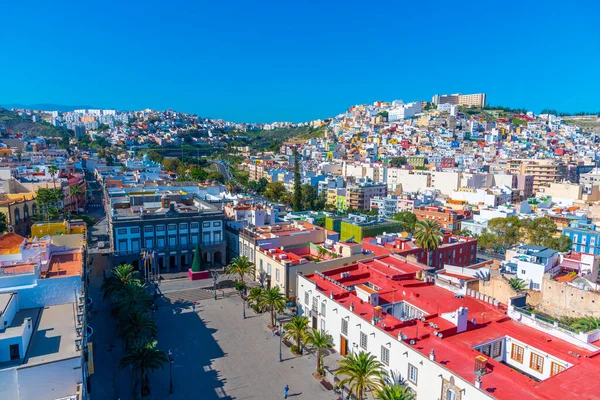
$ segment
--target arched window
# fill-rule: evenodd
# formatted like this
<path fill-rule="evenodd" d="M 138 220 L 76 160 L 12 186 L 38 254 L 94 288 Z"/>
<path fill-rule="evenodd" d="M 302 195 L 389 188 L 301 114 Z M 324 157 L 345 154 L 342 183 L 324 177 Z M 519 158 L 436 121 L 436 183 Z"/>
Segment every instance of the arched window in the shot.
<path fill-rule="evenodd" d="M 15 221 L 15 223 L 18 223 L 20 220 L 20 213 L 18 208 L 17 207 L 14 211 Z"/>
<path fill-rule="evenodd" d="M 34 203 L 32 206 L 32 215 L 37 215 L 37 205 Z"/>
<path fill-rule="evenodd" d="M 446 393 L 446 400 L 456 400 L 457 396 L 456 397 L 456 392 L 452 389 L 448 389 Z"/>
<path fill-rule="evenodd" d="M 28 219 L 29 217 L 29 209 L 27 205 L 28 204 L 24 204 L 23 210 L 24 214 L 24 219 Z"/>

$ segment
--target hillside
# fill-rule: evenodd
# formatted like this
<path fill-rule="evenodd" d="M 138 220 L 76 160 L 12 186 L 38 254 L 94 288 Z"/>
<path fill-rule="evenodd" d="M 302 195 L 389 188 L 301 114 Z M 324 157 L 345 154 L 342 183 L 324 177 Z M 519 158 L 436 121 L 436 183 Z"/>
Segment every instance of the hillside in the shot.
<path fill-rule="evenodd" d="M 23 118 L 17 113 L 6 109 L 0 108 L 0 129 L 4 128 L 11 130 L 16 133 L 17 132 L 28 134 L 30 136 L 47 136 L 61 137 L 66 134 L 68 134 L 68 132 L 62 129 L 56 127 L 45 122 L 34 122 L 31 120 Z"/>
<path fill-rule="evenodd" d="M 325 127 L 315 128 L 307 126 L 301 126 L 303 127 L 285 128 L 279 128 L 272 130 L 265 130 L 248 132 L 243 135 L 250 139 L 251 141 L 250 145 L 257 149 L 262 149 L 277 150 L 283 143 L 292 144 L 296 144 L 311 138 L 318 138 L 323 137 L 326 129 Z"/>

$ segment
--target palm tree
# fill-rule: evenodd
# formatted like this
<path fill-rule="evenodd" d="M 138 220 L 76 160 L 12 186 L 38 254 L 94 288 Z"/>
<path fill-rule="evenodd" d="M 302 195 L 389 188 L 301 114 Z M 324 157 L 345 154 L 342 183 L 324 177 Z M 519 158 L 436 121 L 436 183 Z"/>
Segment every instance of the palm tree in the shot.
<path fill-rule="evenodd" d="M 300 354 L 302 353 L 302 344 L 301 339 L 306 335 L 308 328 L 309 321 L 307 317 L 301 316 L 294 316 L 284 327 L 285 331 L 284 338 L 289 339 L 293 338 L 296 342 L 297 349 L 297 353 Z"/>
<path fill-rule="evenodd" d="M 154 320 L 146 310 L 138 309 L 134 309 L 130 315 L 124 315 L 122 319 L 118 323 L 119 334 L 124 340 L 127 346 L 131 345 L 135 341 L 142 338 L 151 339 L 155 338 L 157 333 L 157 328 Z"/>
<path fill-rule="evenodd" d="M 258 303 L 259 307 L 267 307 L 270 309 L 271 323 L 271 327 L 275 327 L 275 315 L 276 311 L 281 312 L 285 306 L 287 300 L 283 294 L 280 291 L 279 287 L 276 286 L 269 289 L 263 290 L 262 295 Z"/>
<path fill-rule="evenodd" d="M 77 213 L 79 208 L 78 205 L 78 197 L 82 195 L 82 191 L 80 187 L 77 185 L 72 185 L 69 190 L 71 198 L 75 200 L 76 207 L 76 211 Z"/>
<path fill-rule="evenodd" d="M 337 376 L 342 375 L 346 377 L 338 382 L 338 386 L 347 386 L 351 394 L 353 394 L 360 400 L 364 400 L 364 394 L 366 390 L 376 391 L 382 388 L 385 375 L 382 364 L 378 361 L 374 355 L 362 351 L 358 354 L 352 353 L 345 358 L 339 361 L 339 369 L 333 373 Z"/>
<path fill-rule="evenodd" d="M 254 275 L 254 269 L 255 271 L 254 264 L 246 256 L 242 256 L 240 257 L 236 257 L 227 268 L 226 273 L 232 275 L 238 275 L 239 279 L 242 284 L 244 283 L 244 275 Z"/>
<path fill-rule="evenodd" d="M 112 303 L 115 310 L 120 318 L 123 318 L 132 314 L 136 310 L 140 309 L 145 310 L 150 309 L 153 305 L 153 300 L 151 295 L 146 291 L 146 285 L 138 282 L 128 282 L 121 291 L 118 292 L 114 295 Z"/>
<path fill-rule="evenodd" d="M 509 280 L 509 284 L 513 290 L 514 290 L 518 293 L 521 292 L 526 289 L 528 285 L 527 284 L 523 279 L 517 278 L 512 278 Z"/>
<path fill-rule="evenodd" d="M 589 317 L 585 317 L 577 319 L 572 325 L 573 328 L 577 329 L 582 332 L 588 332 L 596 329 L 600 329 L 600 318 L 588 316 Z"/>
<path fill-rule="evenodd" d="M 318 256 L 321 260 L 328 252 L 325 248 L 321 247 L 319 247 L 317 251 L 318 255 Z"/>
<path fill-rule="evenodd" d="M 442 241 L 443 234 L 442 234 L 440 225 L 435 220 L 426 220 L 422 221 L 416 221 L 414 237 L 417 245 L 427 252 L 427 265 L 431 267 L 431 252 L 435 251 L 438 248 Z"/>
<path fill-rule="evenodd" d="M 254 304 L 258 307 L 259 302 L 262 296 L 263 289 L 259 287 L 255 287 L 251 289 L 250 290 L 248 294 L 247 299 L 247 300 L 251 305 Z"/>
<path fill-rule="evenodd" d="M 377 398 L 380 400 L 415 400 L 415 396 L 411 389 L 407 385 L 395 384 L 393 385 L 387 385 L 378 391 L 377 392 Z"/>
<path fill-rule="evenodd" d="M 169 361 L 164 351 L 157 349 L 157 341 L 143 342 L 145 341 L 136 341 L 128 350 L 119 363 L 119 369 L 123 369 L 129 366 L 133 367 L 136 372 L 140 370 L 142 383 L 141 388 L 141 396 L 144 396 L 150 393 L 147 371 L 153 371 L 159 368 L 164 368 L 164 364 Z"/>
<path fill-rule="evenodd" d="M 101 287 L 104 299 L 111 298 L 117 293 L 121 291 L 129 282 L 140 282 L 139 276 L 139 272 L 134 270 L 133 266 L 129 264 L 122 264 L 112 268 L 110 276 L 105 279 Z"/>
<path fill-rule="evenodd" d="M 323 331 L 319 330 L 313 328 L 312 330 L 308 332 L 305 336 L 305 341 L 307 345 L 317 351 L 317 360 L 316 371 L 318 375 L 321 375 L 321 371 L 323 370 L 322 359 L 322 350 L 333 348 L 333 338 L 327 331 Z"/>
<path fill-rule="evenodd" d="M 58 174 L 59 168 L 54 165 L 50 165 L 47 169 L 48 173 L 51 175 L 53 183 L 54 189 L 56 189 L 56 182 L 55 180 L 57 172 Z"/>

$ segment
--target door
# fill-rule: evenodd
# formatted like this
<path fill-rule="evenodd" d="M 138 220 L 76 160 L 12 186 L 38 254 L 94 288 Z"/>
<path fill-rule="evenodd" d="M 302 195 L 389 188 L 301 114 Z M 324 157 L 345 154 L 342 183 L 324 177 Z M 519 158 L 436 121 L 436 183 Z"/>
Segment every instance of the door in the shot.
<path fill-rule="evenodd" d="M 312 321 L 312 327 L 313 329 L 317 329 L 318 325 L 317 324 L 317 316 L 313 316 Z"/>
<path fill-rule="evenodd" d="M 19 345 L 17 344 L 11 344 L 9 348 L 10 356 L 10 360 L 16 360 L 20 358 L 19 349 Z"/>
<path fill-rule="evenodd" d="M 344 336 L 341 336 L 340 347 L 340 352 L 341 356 L 345 357 L 346 356 L 348 351 L 347 348 L 348 345 L 347 340 Z"/>

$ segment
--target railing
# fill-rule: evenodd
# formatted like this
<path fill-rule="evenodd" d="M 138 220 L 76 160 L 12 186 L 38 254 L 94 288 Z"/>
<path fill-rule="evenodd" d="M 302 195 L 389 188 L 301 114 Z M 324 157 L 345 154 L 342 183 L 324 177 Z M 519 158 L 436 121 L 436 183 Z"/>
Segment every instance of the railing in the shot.
<path fill-rule="evenodd" d="M 161 247 L 157 247 L 154 249 L 158 252 L 165 252 L 187 250 L 194 250 L 196 246 L 195 242 L 188 245 L 167 246 Z M 141 248 L 136 250 L 131 250 L 115 251 L 114 254 L 116 256 L 123 256 L 136 254 L 139 255 L 145 250 Z M 203 249 L 203 248 L 220 246 L 226 244 L 225 239 L 220 241 L 200 242 L 200 248 Z"/>

